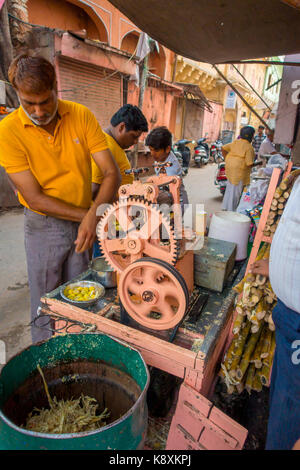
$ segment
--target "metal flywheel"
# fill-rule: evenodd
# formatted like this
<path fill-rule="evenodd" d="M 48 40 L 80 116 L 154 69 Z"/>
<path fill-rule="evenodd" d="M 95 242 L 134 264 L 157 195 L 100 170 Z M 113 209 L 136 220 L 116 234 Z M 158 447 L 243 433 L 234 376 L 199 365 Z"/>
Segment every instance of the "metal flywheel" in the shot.
<path fill-rule="evenodd" d="M 145 257 L 135 261 L 126 268 L 120 276 L 118 290 L 123 307 L 130 316 L 141 325 L 154 330 L 166 330 L 174 327 L 180 322 L 185 314 L 189 301 L 189 293 L 184 279 L 180 273 L 171 265 L 166 262 L 159 259 Z"/>

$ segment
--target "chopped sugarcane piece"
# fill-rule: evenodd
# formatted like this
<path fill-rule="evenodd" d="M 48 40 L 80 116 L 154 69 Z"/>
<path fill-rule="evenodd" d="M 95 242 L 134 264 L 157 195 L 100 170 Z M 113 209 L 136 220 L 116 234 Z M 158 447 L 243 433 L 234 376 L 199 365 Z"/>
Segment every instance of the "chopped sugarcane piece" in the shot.
<path fill-rule="evenodd" d="M 288 189 L 288 183 L 286 179 L 284 180 L 280 183 L 279 188 L 284 191 Z"/>
<path fill-rule="evenodd" d="M 254 391 L 261 392 L 262 390 L 262 385 L 260 377 L 260 370 L 256 370 L 256 372 L 253 379 L 252 384 L 252 388 Z"/>
<path fill-rule="evenodd" d="M 272 314 L 270 314 L 268 318 L 268 322 L 269 328 L 271 331 L 275 331 L 275 325 L 272 318 Z"/>
<path fill-rule="evenodd" d="M 233 330 L 232 331 L 234 335 L 238 334 L 240 331 L 242 327 L 243 321 L 244 323 L 244 318 L 245 318 L 243 314 L 239 313 L 237 315 L 233 326 Z"/>
<path fill-rule="evenodd" d="M 250 330 L 251 324 L 251 323 L 247 321 L 246 325 L 242 330 L 238 337 L 236 344 L 236 349 L 234 350 L 232 362 L 231 362 L 230 366 L 226 369 L 229 370 L 229 375 L 232 377 L 236 377 L 236 370 L 238 367 L 242 357 L 245 344 Z"/>
<path fill-rule="evenodd" d="M 261 358 L 263 359 L 268 357 L 269 355 L 270 350 L 271 346 L 272 332 L 268 327 L 267 324 L 264 328 L 265 331 L 264 340 L 263 346 L 261 352 Z"/>
<path fill-rule="evenodd" d="M 254 378 L 255 372 L 256 372 L 254 363 L 253 363 L 248 367 L 247 374 L 245 383 L 245 387 L 249 395 L 251 394 L 252 387 L 252 383 Z"/>
<path fill-rule="evenodd" d="M 257 368 L 258 369 L 262 367 L 261 353 L 264 342 L 264 340 L 266 328 L 263 326 L 259 340 L 257 344 L 250 360 L 250 363 L 254 363 L 256 369 Z"/>
<path fill-rule="evenodd" d="M 267 386 L 269 382 L 270 377 L 270 373 L 271 369 L 269 365 L 263 365 L 260 373 L 260 377 L 262 385 L 263 385 Z"/>
<path fill-rule="evenodd" d="M 247 342 L 241 362 L 239 364 L 236 374 L 237 378 L 241 381 L 247 369 L 253 352 L 259 339 L 262 328 L 261 324 L 259 330 L 255 333 L 251 334 L 248 341 Z"/>
<path fill-rule="evenodd" d="M 267 278 L 265 276 L 258 274 L 257 276 L 256 274 L 256 278 L 255 281 L 258 286 L 264 285 L 266 282 Z"/>

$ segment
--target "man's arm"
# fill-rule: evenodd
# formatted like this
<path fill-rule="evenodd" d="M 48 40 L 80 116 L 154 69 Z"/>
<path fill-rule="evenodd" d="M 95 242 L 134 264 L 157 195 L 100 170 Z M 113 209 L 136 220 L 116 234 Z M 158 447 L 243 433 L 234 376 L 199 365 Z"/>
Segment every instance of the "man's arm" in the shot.
<path fill-rule="evenodd" d="M 53 197 L 44 194 L 42 189 L 38 182 L 30 170 L 26 170 L 21 172 L 8 174 L 10 179 L 19 192 L 20 192 L 30 208 L 35 211 L 44 213 L 44 214 L 58 218 L 77 222 L 81 222 L 87 211 L 87 209 L 78 208 Z"/>
<path fill-rule="evenodd" d="M 91 207 L 82 221 L 78 230 L 78 235 L 75 242 L 76 248 L 76 252 L 80 253 L 91 247 L 96 236 L 97 214 L 97 208 L 102 204 L 106 204 L 113 201 L 116 193 L 121 182 L 121 177 L 119 169 L 109 150 L 103 150 L 92 155 L 95 162 L 101 169 L 103 176 L 103 180 L 100 186 L 100 188 L 91 206 Z"/>

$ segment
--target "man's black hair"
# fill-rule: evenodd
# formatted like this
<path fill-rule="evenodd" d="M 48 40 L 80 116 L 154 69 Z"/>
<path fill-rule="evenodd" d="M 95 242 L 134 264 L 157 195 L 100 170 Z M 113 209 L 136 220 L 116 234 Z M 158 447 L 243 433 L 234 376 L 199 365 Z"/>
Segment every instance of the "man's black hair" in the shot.
<path fill-rule="evenodd" d="M 140 109 L 136 106 L 130 104 L 126 104 L 119 109 L 112 117 L 110 122 L 113 127 L 115 127 L 119 124 L 123 122 L 125 123 L 126 130 L 127 132 L 132 130 L 137 131 L 148 132 L 148 124 L 146 119 L 144 115 Z"/>
<path fill-rule="evenodd" d="M 258 128 L 260 129 L 264 129 L 266 128 L 262 125 L 259 125 Z"/>
<path fill-rule="evenodd" d="M 145 144 L 149 147 L 151 147 L 155 150 L 161 150 L 161 149 L 165 150 L 167 147 L 172 145 L 172 135 L 168 128 L 164 126 L 160 126 L 160 127 L 155 128 L 150 132 L 146 138 Z"/>

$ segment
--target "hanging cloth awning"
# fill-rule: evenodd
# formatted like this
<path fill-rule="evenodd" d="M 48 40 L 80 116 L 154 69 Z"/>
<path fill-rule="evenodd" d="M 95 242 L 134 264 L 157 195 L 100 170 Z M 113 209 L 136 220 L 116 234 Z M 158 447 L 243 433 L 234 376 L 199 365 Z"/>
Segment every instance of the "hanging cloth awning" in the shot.
<path fill-rule="evenodd" d="M 110 2 L 132 21 L 139 28 L 161 44 L 180 55 L 198 61 L 207 62 L 213 64 L 229 61 L 267 57 L 292 54 L 300 51 L 300 9 L 294 8 L 296 0 L 286 2 L 281 0 L 127 0 L 110 0 Z"/>

